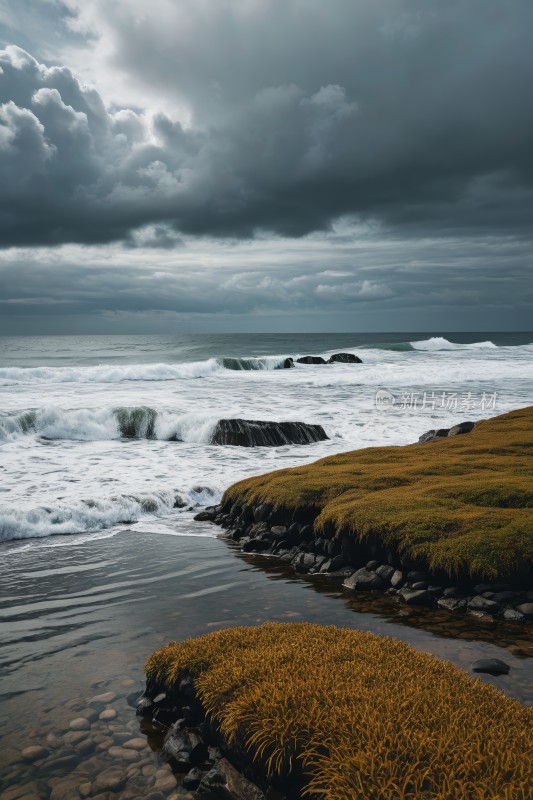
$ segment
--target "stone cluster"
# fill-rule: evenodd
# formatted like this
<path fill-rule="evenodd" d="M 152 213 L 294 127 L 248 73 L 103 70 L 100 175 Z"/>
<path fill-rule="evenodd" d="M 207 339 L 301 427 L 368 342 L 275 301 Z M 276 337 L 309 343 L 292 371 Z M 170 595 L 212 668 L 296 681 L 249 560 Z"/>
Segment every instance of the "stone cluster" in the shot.
<path fill-rule="evenodd" d="M 415 564 L 406 563 L 397 553 L 389 552 L 385 558 L 376 558 L 376 547 L 370 542 L 366 548 L 349 535 L 326 537 L 314 529 L 313 512 L 309 510 L 308 519 L 295 520 L 293 513 L 263 503 L 252 507 L 227 503 L 205 509 L 194 517 L 199 521 L 211 521 L 227 529 L 227 537 L 239 544 L 243 552 L 272 556 L 293 567 L 296 572 L 322 575 L 343 580 L 343 586 L 350 591 L 383 591 L 409 606 L 424 606 L 465 613 L 482 621 L 490 621 L 499 618 L 511 623 L 533 622 L 533 592 L 526 587 L 501 582 L 469 584 L 451 584 L 441 575 L 432 575 Z"/>
<path fill-rule="evenodd" d="M 188 678 L 181 681 L 176 691 L 172 695 L 148 681 L 145 692 L 137 699 L 136 712 L 146 725 L 157 725 L 166 732 L 160 753 L 171 768 L 188 799 L 219 798 L 223 800 L 266 800 L 263 791 L 225 758 L 219 746 L 222 742 L 220 735 L 214 726 L 206 721 L 202 707 L 197 700 L 192 679 Z"/>

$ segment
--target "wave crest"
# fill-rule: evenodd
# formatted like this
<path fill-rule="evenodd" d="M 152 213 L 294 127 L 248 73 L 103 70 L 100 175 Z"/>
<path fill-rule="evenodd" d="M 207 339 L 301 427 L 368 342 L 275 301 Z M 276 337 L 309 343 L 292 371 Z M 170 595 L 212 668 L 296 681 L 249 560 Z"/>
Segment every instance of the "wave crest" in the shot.
<path fill-rule="evenodd" d="M 414 350 L 427 351 L 454 350 L 461 350 L 466 349 L 471 350 L 482 349 L 480 350 L 491 349 L 497 349 L 497 346 L 491 341 L 487 341 L 471 343 L 455 343 L 450 341 L 443 337 L 432 337 L 426 340 L 414 341 L 409 343 Z"/>

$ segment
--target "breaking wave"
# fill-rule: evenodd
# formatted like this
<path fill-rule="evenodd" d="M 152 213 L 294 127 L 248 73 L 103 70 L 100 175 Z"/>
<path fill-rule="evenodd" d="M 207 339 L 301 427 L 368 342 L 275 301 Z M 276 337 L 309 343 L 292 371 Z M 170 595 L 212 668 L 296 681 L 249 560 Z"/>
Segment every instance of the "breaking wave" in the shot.
<path fill-rule="evenodd" d="M 450 341 L 443 337 L 432 337 L 425 340 L 410 342 L 411 347 L 416 350 L 427 351 L 456 350 L 478 350 L 497 349 L 497 346 L 491 341 L 487 341 L 471 343 L 455 343 Z"/>
<path fill-rule="evenodd" d="M 217 359 L 213 358 L 202 361 L 172 364 L 168 363 L 116 365 L 99 365 L 79 367 L 8 367 L 0 368 L 0 386 L 4 386 L 30 383 L 35 384 L 79 383 L 86 384 L 112 384 L 124 382 L 151 381 L 165 381 L 184 380 L 207 377 L 223 370 L 241 371 L 262 370 L 272 370 L 282 368 L 285 356 L 268 356 L 259 358 L 232 358 L 228 357 Z"/>
<path fill-rule="evenodd" d="M 47 440 L 62 440 L 93 441 L 125 438 L 132 439 L 156 439 L 170 441 L 209 443 L 219 416 L 193 413 L 181 414 L 170 411 L 161 411 L 145 406 L 96 409 L 83 409 L 69 410 L 51 407 L 0 416 L 0 442 L 12 441 L 24 435 L 36 435 Z"/>
<path fill-rule="evenodd" d="M 146 519 L 155 519 L 169 517 L 175 514 L 178 509 L 191 505 L 205 505 L 218 496 L 218 492 L 208 487 L 195 487 L 187 491 L 159 491 L 151 493 L 138 493 L 114 495 L 106 498 L 73 500 L 69 503 L 59 501 L 52 504 L 25 509 L 17 509 L 0 506 L 0 542 L 45 537 L 55 535 L 77 534 L 101 531 L 123 524 L 133 524 Z"/>

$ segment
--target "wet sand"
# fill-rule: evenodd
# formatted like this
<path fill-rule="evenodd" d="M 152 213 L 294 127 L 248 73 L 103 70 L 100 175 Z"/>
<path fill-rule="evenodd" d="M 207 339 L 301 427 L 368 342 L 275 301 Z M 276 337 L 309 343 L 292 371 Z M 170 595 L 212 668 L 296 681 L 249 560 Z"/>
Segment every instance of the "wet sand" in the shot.
<path fill-rule="evenodd" d="M 391 598 L 344 594 L 339 585 L 320 577 L 298 576 L 269 559 L 242 555 L 224 541 L 206 536 L 213 528 L 197 524 L 191 536 L 154 535 L 133 530 L 109 537 L 64 537 L 1 546 L 3 568 L 0 577 L 0 690 L 3 724 L 0 736 L 0 799 L 7 800 L 93 796 L 111 791 L 97 782 L 100 775 L 117 778 L 115 798 L 170 797 L 176 790 L 174 779 L 145 741 L 127 697 L 143 687 L 143 664 L 151 651 L 165 643 L 232 625 L 301 620 L 354 627 L 396 637 L 467 669 L 477 657 L 497 657 L 512 667 L 509 676 L 479 676 L 527 704 L 533 703 L 533 637 L 530 629 L 497 624 L 488 626 L 443 612 L 402 607 Z M 29 746 L 45 748 L 24 760 L 20 753 Z M 87 718 L 80 731 L 72 729 L 73 720 Z M 111 693 L 107 699 L 93 699 Z"/>

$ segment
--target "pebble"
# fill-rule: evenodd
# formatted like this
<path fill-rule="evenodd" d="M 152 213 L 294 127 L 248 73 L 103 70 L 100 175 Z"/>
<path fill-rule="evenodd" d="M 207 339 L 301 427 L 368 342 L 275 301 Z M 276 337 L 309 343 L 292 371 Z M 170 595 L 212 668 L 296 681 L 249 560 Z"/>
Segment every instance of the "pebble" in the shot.
<path fill-rule="evenodd" d="M 79 717 L 70 721 L 69 726 L 72 731 L 79 731 L 90 730 L 91 724 L 88 719 L 83 717 Z"/>
<path fill-rule="evenodd" d="M 138 761 L 140 757 L 139 753 L 133 750 L 128 750 L 118 746 L 111 746 L 108 751 L 109 755 L 113 758 L 121 759 L 130 762 Z"/>
<path fill-rule="evenodd" d="M 92 791 L 92 784 L 89 782 L 85 782 L 80 784 L 78 788 L 80 794 L 82 798 L 86 798 L 90 796 Z"/>
<path fill-rule="evenodd" d="M 112 692 L 108 692 L 92 697 L 89 703 L 92 704 L 106 704 L 110 703 L 114 701 L 116 697 L 116 693 Z"/>
<path fill-rule="evenodd" d="M 155 775 L 157 770 L 155 766 L 151 764 L 147 765 L 142 768 L 142 774 L 146 777 L 151 777 Z"/>
<path fill-rule="evenodd" d="M 48 750 L 42 746 L 38 745 L 29 746 L 22 750 L 21 754 L 23 759 L 29 762 L 33 762 L 46 757 L 48 754 Z"/>
<path fill-rule="evenodd" d="M 130 749 L 139 751 L 144 749 L 147 747 L 147 743 L 146 739 L 138 738 L 133 738 L 124 743 L 123 746 L 126 749 Z"/>
<path fill-rule="evenodd" d="M 166 793 L 170 791 L 176 787 L 176 779 L 172 773 L 166 773 L 164 777 L 156 778 L 155 789 L 164 793 Z"/>
<path fill-rule="evenodd" d="M 114 792 L 118 792 L 123 787 L 126 782 L 126 776 L 124 772 L 115 768 L 111 768 L 103 771 L 97 776 L 92 785 L 92 791 L 93 797 L 95 794 L 109 791 Z"/>
<path fill-rule="evenodd" d="M 100 713 L 98 718 L 103 721 L 114 720 L 117 716 L 117 712 L 114 708 L 110 708 L 105 710 Z"/>

